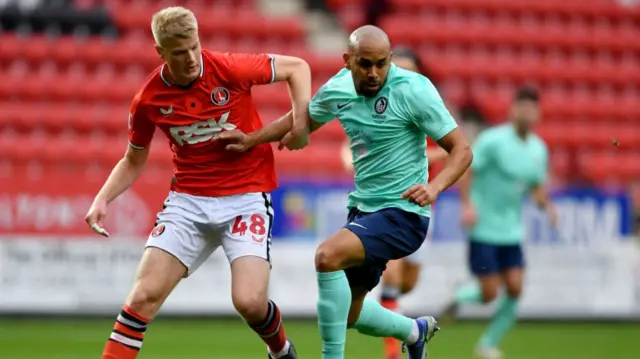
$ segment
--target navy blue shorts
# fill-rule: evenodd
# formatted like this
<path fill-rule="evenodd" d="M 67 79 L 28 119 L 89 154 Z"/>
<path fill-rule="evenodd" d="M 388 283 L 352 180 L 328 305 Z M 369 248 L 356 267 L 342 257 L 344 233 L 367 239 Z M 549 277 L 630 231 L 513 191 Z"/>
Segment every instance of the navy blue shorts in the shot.
<path fill-rule="evenodd" d="M 361 212 L 353 207 L 349 212 L 347 225 L 343 226 L 358 236 L 362 242 L 366 253 L 365 263 L 360 266 L 348 268 L 345 271 L 351 287 L 362 287 L 370 290 L 377 286 L 388 261 L 403 258 L 415 252 L 420 248 L 426 237 L 429 225 L 429 218 L 410 212 L 395 208 L 389 208 L 370 213 Z"/>
<path fill-rule="evenodd" d="M 475 241 L 471 238 L 469 249 L 469 261 L 471 272 L 477 276 L 501 273 L 509 269 L 518 268 L 524 268 L 525 264 L 522 248 L 520 244 L 508 245 L 489 244 Z"/>

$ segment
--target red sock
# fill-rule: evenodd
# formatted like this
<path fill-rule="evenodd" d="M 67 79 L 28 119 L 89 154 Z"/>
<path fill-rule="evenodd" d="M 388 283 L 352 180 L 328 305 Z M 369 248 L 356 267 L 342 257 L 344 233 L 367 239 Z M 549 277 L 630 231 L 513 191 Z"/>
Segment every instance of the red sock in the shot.
<path fill-rule="evenodd" d="M 138 354 L 142 344 L 144 336 L 149 320 L 132 309 L 128 306 L 124 306 L 121 312 L 118 316 L 111 335 L 106 344 L 102 355 L 102 359 L 135 359 Z"/>
<path fill-rule="evenodd" d="M 384 346 L 385 354 L 386 358 L 390 359 L 401 358 L 400 348 L 401 348 L 399 341 L 394 338 L 390 337 L 386 337 L 384 340 Z M 395 312 L 398 308 L 398 302 L 396 298 L 383 298 L 381 301 L 381 305 L 385 308 Z"/>
<path fill-rule="evenodd" d="M 263 322 L 256 325 L 250 325 L 251 329 L 255 331 L 268 346 L 272 353 L 276 354 L 283 350 L 286 344 L 287 340 L 279 309 L 273 301 L 269 301 L 267 315 Z"/>

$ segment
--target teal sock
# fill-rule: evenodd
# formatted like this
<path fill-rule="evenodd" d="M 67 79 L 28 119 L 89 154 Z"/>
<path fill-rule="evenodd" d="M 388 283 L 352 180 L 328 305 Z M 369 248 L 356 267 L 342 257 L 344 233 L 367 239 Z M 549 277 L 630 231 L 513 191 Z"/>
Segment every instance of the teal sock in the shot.
<path fill-rule="evenodd" d="M 504 336 L 514 324 L 517 318 L 518 299 L 505 296 L 499 300 L 499 307 L 487 329 L 482 336 L 479 342 L 479 345 L 485 347 L 497 347 Z"/>
<path fill-rule="evenodd" d="M 317 304 L 318 324 L 320 335 L 323 341 L 322 359 L 343 359 L 346 339 L 347 324 L 347 320 L 351 303 L 351 290 L 345 274 L 343 270 L 332 272 L 317 272 L 317 279 L 319 295 Z"/>
<path fill-rule="evenodd" d="M 480 286 L 477 282 L 473 282 L 463 286 L 459 288 L 455 294 L 454 298 L 456 303 L 461 304 L 477 304 L 482 303 L 482 294 Z"/>
<path fill-rule="evenodd" d="M 419 334 L 417 331 L 417 326 L 414 320 L 382 307 L 377 301 L 369 299 L 365 299 L 358 319 L 352 327 L 362 334 L 377 337 L 392 337 L 401 341 L 408 341 L 408 344 L 413 344 L 410 339 L 415 336 L 414 343 L 418 338 Z M 414 334 L 414 326 L 416 330 Z"/>

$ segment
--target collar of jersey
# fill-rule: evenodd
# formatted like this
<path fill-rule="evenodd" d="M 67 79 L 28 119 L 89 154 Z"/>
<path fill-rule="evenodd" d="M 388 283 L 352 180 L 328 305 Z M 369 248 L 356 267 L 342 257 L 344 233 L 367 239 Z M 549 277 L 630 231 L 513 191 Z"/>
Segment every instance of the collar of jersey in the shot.
<path fill-rule="evenodd" d="M 167 80 L 166 79 L 163 74 L 166 63 L 163 63 L 163 64 L 160 70 L 160 76 L 162 80 L 168 87 L 172 87 L 172 84 Z M 199 77 L 203 77 L 204 71 L 204 65 L 203 56 L 201 52 L 201 69 Z"/>

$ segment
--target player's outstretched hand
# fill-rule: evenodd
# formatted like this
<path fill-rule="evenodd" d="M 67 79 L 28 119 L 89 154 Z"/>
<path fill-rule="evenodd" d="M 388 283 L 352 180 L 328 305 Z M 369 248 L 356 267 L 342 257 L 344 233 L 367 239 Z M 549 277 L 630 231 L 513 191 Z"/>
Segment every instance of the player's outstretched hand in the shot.
<path fill-rule="evenodd" d="M 105 237 L 109 237 L 109 233 L 105 230 L 103 226 L 103 222 L 106 217 L 107 213 L 107 205 L 106 201 L 99 200 L 95 200 L 91 206 L 85 218 L 86 223 L 88 224 L 93 231 Z"/>
<path fill-rule="evenodd" d="M 417 204 L 422 207 L 424 207 L 434 202 L 440 193 L 434 187 L 429 184 L 418 184 L 411 187 L 402 194 L 402 198 L 407 199 L 411 202 Z"/>
<path fill-rule="evenodd" d="M 296 128 L 292 128 L 281 140 L 277 149 L 281 150 L 285 147 L 290 150 L 298 150 L 303 148 L 307 146 L 309 142 L 309 130 L 305 126 L 301 126 Z"/>
<path fill-rule="evenodd" d="M 477 220 L 477 214 L 475 209 L 473 205 L 469 204 L 463 204 L 462 210 L 461 223 L 463 227 L 468 228 L 473 227 L 475 224 Z"/>
<path fill-rule="evenodd" d="M 223 131 L 215 137 L 213 141 L 225 141 L 230 142 L 224 148 L 229 151 L 244 152 L 250 149 L 254 144 L 250 136 L 239 130 Z"/>

